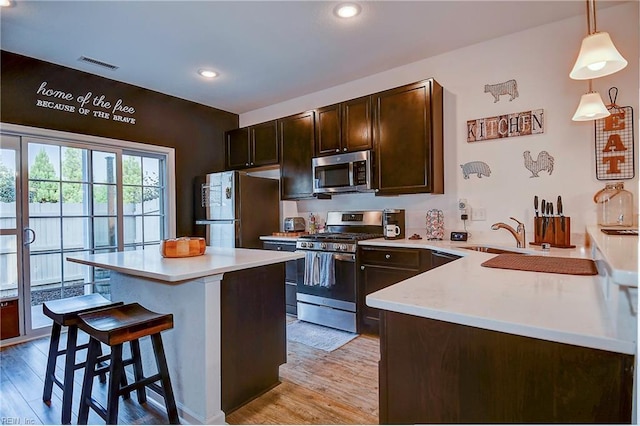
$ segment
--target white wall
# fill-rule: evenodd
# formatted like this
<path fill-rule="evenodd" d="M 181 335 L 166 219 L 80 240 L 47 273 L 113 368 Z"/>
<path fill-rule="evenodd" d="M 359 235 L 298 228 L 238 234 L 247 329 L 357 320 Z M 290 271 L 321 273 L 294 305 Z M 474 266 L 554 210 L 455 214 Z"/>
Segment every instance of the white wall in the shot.
<path fill-rule="evenodd" d="M 319 92 L 240 115 L 240 126 L 246 126 L 433 77 L 445 88 L 445 195 L 408 195 L 393 197 L 376 197 L 372 194 L 349 194 L 334 196 L 332 200 L 297 201 L 297 211 L 307 218 L 309 212 L 324 214 L 329 210 L 403 208 L 407 211 L 408 227 L 423 229 L 426 211 L 433 208 L 444 209 L 446 232 L 463 229 L 457 209 L 457 199 L 466 198 L 471 208 L 486 208 L 486 221 L 467 221 L 467 227 L 473 238 L 513 244 L 513 239 L 506 231 L 490 231 L 490 224 L 500 221 L 510 222 L 510 215 L 525 222 L 529 241 L 533 241 L 533 195 L 555 202 L 557 195 L 562 195 L 566 214 L 572 218 L 573 243 L 582 243 L 582 235 L 585 225 L 596 223 L 596 206 L 592 199 L 593 194 L 604 187 L 605 183 L 596 179 L 593 122 L 572 122 L 571 118 L 582 94 L 588 91 L 588 82 L 571 80 L 568 76 L 586 31 L 586 16 L 580 16 L 517 33 L 413 63 Z M 634 192 L 634 202 L 638 203 L 638 138 L 639 54 L 638 1 L 597 10 L 598 30 L 609 32 L 618 49 L 629 62 L 627 68 L 611 76 L 594 80 L 594 87 L 608 104 L 608 89 L 615 85 L 619 90 L 617 104 L 634 108 L 636 178 L 625 181 L 625 188 Z M 545 134 L 482 142 L 466 143 L 466 120 L 531 110 L 540 108 L 545 111 Z M 535 160 L 540 151 L 547 150 L 556 160 L 552 176 L 543 171 L 537 179 L 524 167 L 523 154 L 528 149 Z M 518 80 L 519 97 L 509 103 L 507 95 L 495 104 L 492 95 L 484 92 L 484 85 L 509 80 Z M 490 165 L 492 173 L 490 177 L 464 179 L 459 165 L 473 160 L 484 161 Z"/>

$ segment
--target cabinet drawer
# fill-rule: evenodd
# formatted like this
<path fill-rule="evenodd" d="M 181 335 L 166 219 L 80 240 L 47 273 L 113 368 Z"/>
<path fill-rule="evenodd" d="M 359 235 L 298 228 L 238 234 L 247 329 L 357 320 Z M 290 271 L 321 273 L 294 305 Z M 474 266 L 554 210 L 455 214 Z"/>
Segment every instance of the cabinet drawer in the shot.
<path fill-rule="evenodd" d="M 393 267 L 397 267 L 415 269 L 420 269 L 420 250 L 400 249 L 395 248 L 375 249 L 365 247 L 361 247 L 361 255 L 360 259 L 362 264 L 369 264 Z"/>
<path fill-rule="evenodd" d="M 263 242 L 263 249 L 268 250 L 272 250 L 292 252 L 296 251 L 296 241 L 290 242 L 282 242 L 270 241 L 268 242 Z"/>
<path fill-rule="evenodd" d="M 18 300 L 0 301 L 0 339 L 5 339 L 19 336 L 19 323 Z"/>

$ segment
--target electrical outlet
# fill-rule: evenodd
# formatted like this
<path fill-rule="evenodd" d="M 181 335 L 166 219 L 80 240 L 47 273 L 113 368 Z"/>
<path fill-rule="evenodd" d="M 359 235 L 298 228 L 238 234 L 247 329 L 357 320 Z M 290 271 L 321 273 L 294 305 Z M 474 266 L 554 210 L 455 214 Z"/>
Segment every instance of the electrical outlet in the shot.
<path fill-rule="evenodd" d="M 486 209 L 484 208 L 473 208 L 471 212 L 471 220 L 474 221 L 485 221 L 486 219 Z"/>

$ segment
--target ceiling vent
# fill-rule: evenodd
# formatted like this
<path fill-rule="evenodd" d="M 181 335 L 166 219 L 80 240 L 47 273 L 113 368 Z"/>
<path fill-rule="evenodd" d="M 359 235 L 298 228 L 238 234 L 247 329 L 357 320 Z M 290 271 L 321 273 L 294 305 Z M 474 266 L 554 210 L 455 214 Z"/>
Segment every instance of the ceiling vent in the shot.
<path fill-rule="evenodd" d="M 82 62 L 85 62 L 111 70 L 116 70 L 120 67 L 105 62 L 90 58 L 85 56 L 81 56 L 78 60 Z"/>

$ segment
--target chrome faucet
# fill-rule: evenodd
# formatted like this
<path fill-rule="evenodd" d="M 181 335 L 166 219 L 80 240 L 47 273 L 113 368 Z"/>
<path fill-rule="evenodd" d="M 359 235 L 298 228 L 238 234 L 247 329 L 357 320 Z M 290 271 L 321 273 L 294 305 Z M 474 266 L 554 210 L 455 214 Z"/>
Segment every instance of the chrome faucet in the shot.
<path fill-rule="evenodd" d="M 507 224 L 500 222 L 493 224 L 491 227 L 492 230 L 505 229 L 509 231 L 513 236 L 516 240 L 518 248 L 523 248 L 526 246 L 525 227 L 523 223 L 512 217 L 509 218 L 513 220 L 518 223 L 517 230 L 514 230 L 514 228 Z"/>

